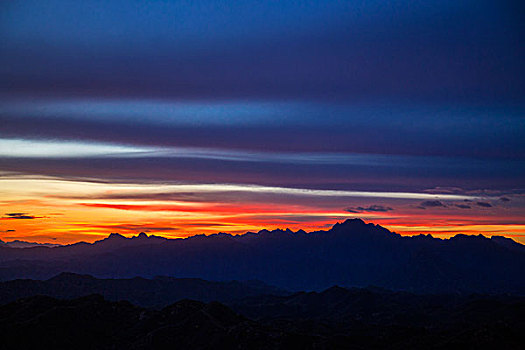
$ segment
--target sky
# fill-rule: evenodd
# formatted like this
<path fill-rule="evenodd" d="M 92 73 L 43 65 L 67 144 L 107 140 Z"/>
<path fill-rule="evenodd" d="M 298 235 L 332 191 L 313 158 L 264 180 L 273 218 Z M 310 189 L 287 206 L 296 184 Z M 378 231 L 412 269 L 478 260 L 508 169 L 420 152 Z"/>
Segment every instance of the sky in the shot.
<path fill-rule="evenodd" d="M 324 229 L 346 218 L 360 217 L 407 236 L 422 233 L 444 238 L 457 234 L 505 235 L 525 244 L 525 17 L 521 1 L 251 1 L 29 1 L 1 1 L 0 6 L 0 239 L 54 243 L 93 242 L 115 231 L 128 236 L 143 232 L 172 238 L 220 232 L 239 233 L 267 228 Z"/>

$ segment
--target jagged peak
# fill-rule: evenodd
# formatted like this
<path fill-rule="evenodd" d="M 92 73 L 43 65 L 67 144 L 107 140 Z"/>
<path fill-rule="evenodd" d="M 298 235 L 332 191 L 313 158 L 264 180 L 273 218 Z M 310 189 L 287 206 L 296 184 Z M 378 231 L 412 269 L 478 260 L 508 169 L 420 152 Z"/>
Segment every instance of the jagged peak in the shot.
<path fill-rule="evenodd" d="M 469 235 L 460 233 L 455 235 L 450 238 L 451 241 L 490 241 L 490 238 L 487 237 L 481 234 L 475 235 Z"/>
<path fill-rule="evenodd" d="M 220 237 L 229 237 L 233 236 L 229 233 L 223 232 L 219 232 L 214 234 L 209 235 L 211 238 L 211 236 Z"/>
<path fill-rule="evenodd" d="M 299 230 L 299 231 L 295 232 L 289 228 L 285 228 L 285 229 L 278 228 L 273 230 L 263 229 L 257 232 L 257 234 L 268 234 L 268 233 L 272 234 L 279 233 L 294 234 L 300 232 L 300 231 L 304 232 L 303 230 Z M 246 232 L 249 233 L 251 232 Z"/>
<path fill-rule="evenodd" d="M 504 242 L 520 244 L 520 243 L 515 241 L 514 239 L 507 237 L 499 235 L 493 235 L 492 237 L 491 235 L 491 240 Z"/>
<path fill-rule="evenodd" d="M 72 272 L 62 272 L 57 275 L 50 278 L 48 281 L 59 281 L 63 280 L 67 281 L 74 280 L 92 280 L 96 279 L 91 275 L 87 274 L 80 274 Z"/>
<path fill-rule="evenodd" d="M 126 237 L 118 233 L 110 233 L 110 235 L 105 239 L 126 239 Z"/>
<path fill-rule="evenodd" d="M 149 238 L 147 234 L 144 232 L 140 232 L 136 238 L 141 239 L 147 239 Z"/>
<path fill-rule="evenodd" d="M 491 241 L 500 246 L 505 247 L 512 250 L 523 251 L 525 251 L 525 246 L 521 243 L 514 240 L 514 239 L 498 235 L 493 235 L 490 239 L 491 239 Z"/>
<path fill-rule="evenodd" d="M 331 294 L 344 293 L 348 292 L 348 289 L 340 286 L 338 285 L 334 285 L 330 287 L 321 292 L 323 294 Z"/>
<path fill-rule="evenodd" d="M 339 222 L 332 226 L 332 227 L 328 232 L 343 234 L 345 235 L 348 234 L 352 236 L 367 237 L 375 237 L 377 238 L 382 237 L 397 238 L 401 238 L 402 236 L 383 227 L 372 223 L 367 223 L 359 218 L 351 218 L 353 219 L 348 219 L 341 223 Z"/>
<path fill-rule="evenodd" d="M 351 219 L 346 219 L 344 222 L 340 223 L 338 222 L 332 226 L 332 229 L 335 229 L 345 227 L 359 227 L 368 225 L 361 219 L 359 218 L 353 218 Z"/>
<path fill-rule="evenodd" d="M 368 231 L 375 228 L 382 230 L 387 230 L 381 226 L 371 223 L 369 224 L 359 218 L 353 218 L 351 219 L 346 219 L 345 221 L 334 224 L 328 232 L 333 231 L 337 232 L 338 231 L 348 231 L 355 232 Z"/>

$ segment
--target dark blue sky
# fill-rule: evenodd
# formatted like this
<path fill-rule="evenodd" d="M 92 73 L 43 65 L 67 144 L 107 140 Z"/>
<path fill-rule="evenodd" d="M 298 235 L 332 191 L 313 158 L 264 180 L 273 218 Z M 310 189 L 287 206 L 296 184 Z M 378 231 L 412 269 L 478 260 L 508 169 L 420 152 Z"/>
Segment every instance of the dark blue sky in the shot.
<path fill-rule="evenodd" d="M 523 10 L 516 1 L 221 1 L 6 1 L 2 2 L 1 28 L 2 40 L 1 74 L 4 91 L 26 93 L 154 96 L 184 98 L 324 99 L 409 101 L 484 103 L 522 103 L 525 94 L 524 79 Z"/>

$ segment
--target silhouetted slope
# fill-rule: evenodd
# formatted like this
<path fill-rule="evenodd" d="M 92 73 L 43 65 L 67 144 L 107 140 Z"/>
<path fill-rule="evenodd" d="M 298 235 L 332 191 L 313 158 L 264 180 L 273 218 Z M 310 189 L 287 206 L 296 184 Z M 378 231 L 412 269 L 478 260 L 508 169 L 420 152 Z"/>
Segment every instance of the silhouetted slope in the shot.
<path fill-rule="evenodd" d="M 16 240 L 5 242 L 0 239 L 0 246 L 2 246 L 12 248 L 21 248 L 42 247 L 56 247 L 61 245 L 59 244 L 45 243 L 27 242 L 29 241 Z"/>
<path fill-rule="evenodd" d="M 137 307 L 127 302 L 107 302 L 99 294 L 73 300 L 58 300 L 47 297 L 36 297 L 25 299 L 0 307 L 0 334 L 2 338 L 2 348 L 7 349 L 185 349 L 268 349 L 275 348 L 274 341 L 268 332 L 257 330 L 262 327 L 248 320 L 221 304 L 215 303 L 206 304 L 199 302 L 186 300 L 178 302 L 159 311 L 153 311 Z"/>
<path fill-rule="evenodd" d="M 192 299 L 207 302 L 213 301 L 228 302 L 242 298 L 265 294 L 283 295 L 284 291 L 257 281 L 240 282 L 236 281 L 222 282 L 213 282 L 200 279 L 180 279 L 168 277 L 157 277 L 153 279 L 146 279 L 138 277 L 130 279 L 98 279 L 88 275 L 81 275 L 70 273 L 63 273 L 48 280 L 16 280 L 4 282 L 0 282 L 0 304 L 10 302 L 20 298 L 42 295 L 58 298 L 72 299 L 92 294 L 100 294 L 105 298 L 112 301 L 126 300 L 136 305 L 147 307 L 162 307 L 182 299 Z"/>
<path fill-rule="evenodd" d="M 412 348 L 423 349 L 448 349 L 452 348 L 471 349 L 521 349 L 525 341 L 525 298 L 521 297 L 475 295 L 464 296 L 458 295 L 419 295 L 403 292 L 395 292 L 374 288 L 367 289 L 332 287 L 322 292 L 302 292 L 287 296 L 263 296 L 245 299 L 231 305 L 233 309 L 263 324 L 272 325 L 295 333 L 315 335 L 325 340 L 324 345 L 328 348 L 377 348 L 400 349 Z"/>
<path fill-rule="evenodd" d="M 230 349 L 404 349 L 522 349 L 525 342 L 525 298 L 503 296 L 425 296 L 374 289 L 348 289 L 333 287 L 321 293 L 299 293 L 289 296 L 274 296 L 252 297 L 232 305 L 237 312 L 221 304 L 183 300 L 159 310 L 144 309 L 125 302 L 110 302 L 97 295 L 71 300 L 61 300 L 40 296 L 20 300 L 0 307 L 0 335 L 4 349 L 42 348 L 49 349 Z M 251 318 L 238 314 L 239 309 Z"/>
<path fill-rule="evenodd" d="M 490 322 L 506 317 L 509 305 L 516 305 L 518 308 L 512 312 L 516 317 L 525 310 L 525 297 L 501 295 L 491 295 L 473 294 L 469 295 L 449 294 L 416 294 L 405 292 L 395 292 L 375 287 L 361 288 L 345 288 L 337 286 L 333 286 L 321 292 L 300 292 L 289 295 L 263 295 L 241 299 L 230 303 L 231 307 L 246 316 L 256 320 L 289 319 L 307 319 L 325 322 L 334 325 L 350 324 L 356 321 L 374 324 L 402 324 L 412 326 L 426 325 L 431 324 L 435 326 L 452 322 Z M 461 311 L 484 303 L 488 307 L 479 310 L 478 314 L 474 315 Z M 520 324 L 525 327 L 525 318 Z"/>
<path fill-rule="evenodd" d="M 82 243 L 70 246 L 51 248 L 8 249 L 0 247 L 0 276 L 3 280 L 23 277 L 36 278 L 49 278 L 63 271 L 69 271 L 101 277 L 150 277 L 161 275 L 219 280 L 260 280 L 272 285 L 293 290 L 319 290 L 333 285 L 354 286 L 375 285 L 390 289 L 420 292 L 477 292 L 498 293 L 503 292 L 525 294 L 525 253 L 520 244 L 494 237 L 458 235 L 448 240 L 435 239 L 429 236 L 402 237 L 380 226 L 353 219 L 335 225 L 328 231 L 311 232 L 283 230 L 263 231 L 236 236 L 220 234 L 171 240 L 143 235 L 129 239 L 116 234 L 93 244 Z"/>

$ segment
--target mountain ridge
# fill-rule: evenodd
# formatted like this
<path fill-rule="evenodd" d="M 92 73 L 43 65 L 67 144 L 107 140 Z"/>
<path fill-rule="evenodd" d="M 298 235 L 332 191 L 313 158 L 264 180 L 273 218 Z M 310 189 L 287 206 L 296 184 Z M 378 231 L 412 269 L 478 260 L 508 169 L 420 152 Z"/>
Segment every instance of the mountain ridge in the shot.
<path fill-rule="evenodd" d="M 20 299 L 39 295 L 52 297 L 60 299 L 73 299 L 94 294 L 102 295 L 106 300 L 115 301 L 125 300 L 142 307 L 158 308 L 185 299 L 192 299 L 207 302 L 216 301 L 226 303 L 238 299 L 265 294 L 280 295 L 290 294 L 287 291 L 267 285 L 260 281 L 209 281 L 197 278 L 177 278 L 166 276 L 159 276 L 149 279 L 138 276 L 126 279 L 102 279 L 86 274 L 79 274 L 68 272 L 63 272 L 46 280 L 20 279 L 0 282 L 0 305 Z"/>
<path fill-rule="evenodd" d="M 506 246 L 513 244 L 517 247 L 525 247 L 525 245 L 511 238 L 500 235 L 494 235 L 487 237 L 482 234 L 474 235 L 467 235 L 460 233 L 448 238 L 443 238 L 435 237 L 430 234 L 421 234 L 406 236 L 401 235 L 385 228 L 380 225 L 371 223 L 365 223 L 361 218 L 352 218 L 344 221 L 335 223 L 329 230 L 317 230 L 308 232 L 302 229 L 294 231 L 289 228 L 278 228 L 273 230 L 263 229 L 256 232 L 248 231 L 244 233 L 235 235 L 224 232 L 220 232 L 207 235 L 203 234 L 198 234 L 186 237 L 176 238 L 168 238 L 156 235 L 148 235 L 144 231 L 135 236 L 127 237 L 117 232 L 110 233 L 107 237 L 90 243 L 83 241 L 67 244 L 57 244 L 29 242 L 17 240 L 9 242 L 0 241 L 0 246 L 5 246 L 9 247 L 12 242 L 28 243 L 28 246 L 15 247 L 19 249 L 36 248 L 57 248 L 74 246 L 79 245 L 93 245 L 111 241 L 129 241 L 153 243 L 155 241 L 159 242 L 197 239 L 205 237 L 211 237 L 222 236 L 237 237 L 272 234 L 296 234 L 294 235 L 309 234 L 336 231 L 350 227 L 367 227 L 367 225 L 385 231 L 389 234 L 398 237 L 422 239 L 427 238 L 445 241 L 462 237 L 482 237 L 497 241 Z"/>
<path fill-rule="evenodd" d="M 290 290 L 319 290 L 334 285 L 357 287 L 372 285 L 389 289 L 416 292 L 476 292 L 525 294 L 525 281 L 518 277 L 525 275 L 525 246 L 506 239 L 461 235 L 445 240 L 426 235 L 402 236 L 377 225 L 356 218 L 334 225 L 330 230 L 309 232 L 285 230 L 262 231 L 240 235 L 220 234 L 194 236 L 183 239 L 169 239 L 143 234 L 130 238 L 115 234 L 94 243 L 82 243 L 52 248 L 0 249 L 0 280 L 23 278 L 47 279 L 63 271 L 87 274 L 102 278 L 130 278 L 136 276 L 150 278 L 159 275 L 220 281 L 257 279 L 271 285 Z"/>

